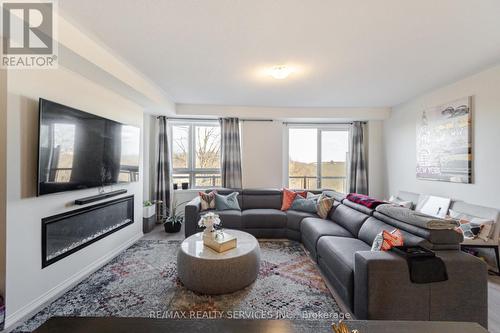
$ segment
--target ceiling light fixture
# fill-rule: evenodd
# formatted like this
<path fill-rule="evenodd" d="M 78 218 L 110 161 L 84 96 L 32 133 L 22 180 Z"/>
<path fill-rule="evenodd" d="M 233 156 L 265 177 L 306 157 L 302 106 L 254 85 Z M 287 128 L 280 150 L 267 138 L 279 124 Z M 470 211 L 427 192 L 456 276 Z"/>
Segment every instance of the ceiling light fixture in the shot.
<path fill-rule="evenodd" d="M 269 75 L 276 79 L 280 80 L 285 79 L 292 73 L 293 73 L 293 69 L 284 65 L 278 65 L 273 67 L 272 67 L 269 72 Z"/>

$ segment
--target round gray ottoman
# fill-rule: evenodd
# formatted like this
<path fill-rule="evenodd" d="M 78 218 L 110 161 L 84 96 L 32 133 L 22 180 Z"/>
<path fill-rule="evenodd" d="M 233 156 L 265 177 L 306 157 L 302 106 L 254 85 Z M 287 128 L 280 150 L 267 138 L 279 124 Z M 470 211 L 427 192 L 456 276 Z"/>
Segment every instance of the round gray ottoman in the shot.
<path fill-rule="evenodd" d="M 203 245 L 202 233 L 198 233 L 189 237 L 183 241 L 179 250 L 177 258 L 177 269 L 179 278 L 186 288 L 199 293 L 208 294 L 219 294 L 230 293 L 242 289 L 255 281 L 258 274 L 260 263 L 260 248 L 258 242 L 255 237 L 245 232 L 236 230 L 224 229 L 229 234 L 234 235 L 237 239 L 237 247 L 225 252 L 219 253 Z"/>

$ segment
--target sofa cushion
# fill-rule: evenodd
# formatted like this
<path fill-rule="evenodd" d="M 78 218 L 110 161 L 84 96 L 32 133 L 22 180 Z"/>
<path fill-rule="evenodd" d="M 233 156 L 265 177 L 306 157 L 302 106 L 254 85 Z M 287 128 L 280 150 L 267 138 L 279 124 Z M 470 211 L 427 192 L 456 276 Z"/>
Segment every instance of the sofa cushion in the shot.
<path fill-rule="evenodd" d="M 337 207 L 338 207 L 342 204 L 338 201 L 334 200 L 332 208 L 331 208 L 327 218 L 333 221 L 333 216 L 335 211 Z"/>
<path fill-rule="evenodd" d="M 242 223 L 241 211 L 237 210 L 224 210 L 222 211 L 214 211 L 214 213 L 218 214 L 221 220 L 222 224 L 221 226 L 224 228 L 239 229 L 241 229 Z"/>
<path fill-rule="evenodd" d="M 365 206 L 351 201 L 347 199 L 345 199 L 342 203 L 347 206 L 356 210 L 367 215 L 372 215 L 374 211 L 374 209 L 369 208 Z"/>
<path fill-rule="evenodd" d="M 319 239 L 323 236 L 330 236 L 353 237 L 351 233 L 340 225 L 329 220 L 325 220 L 320 218 L 315 218 L 309 217 L 302 220 L 300 227 L 301 229 L 301 233 L 302 241 L 311 254 L 312 257 L 316 259 L 317 254 L 316 250 L 316 246 Z"/>
<path fill-rule="evenodd" d="M 303 219 L 309 217 L 319 217 L 315 214 L 293 210 L 289 210 L 286 212 L 287 220 L 287 228 L 293 230 L 300 231 L 300 225 Z"/>
<path fill-rule="evenodd" d="M 353 308 L 354 296 L 354 263 L 355 253 L 359 251 L 370 251 L 370 246 L 361 240 L 353 238 L 326 236 L 320 238 L 317 245 L 318 259 L 321 267 L 335 273 L 331 278 L 331 283 L 343 300 L 348 304 L 350 308 Z"/>
<path fill-rule="evenodd" d="M 436 230 L 424 229 L 395 219 L 387 216 L 378 212 L 374 212 L 373 216 L 382 221 L 390 225 L 427 240 L 433 244 L 459 244 L 463 239 L 463 235 L 453 230 Z"/>
<path fill-rule="evenodd" d="M 251 228 L 258 228 L 262 229 L 271 228 L 285 228 L 287 219 L 286 218 L 286 213 L 281 211 L 278 209 L 247 209 L 242 212 L 242 226 L 244 229 Z"/>
<path fill-rule="evenodd" d="M 353 236 L 357 237 L 359 231 L 363 223 L 367 220 L 369 216 L 354 209 L 344 205 L 339 205 L 334 211 L 331 215 L 332 220 L 340 225 L 349 231 Z"/>
<path fill-rule="evenodd" d="M 384 230 L 390 232 L 397 228 L 393 226 L 385 223 L 373 217 L 369 217 L 366 221 L 361 228 L 358 235 L 358 238 L 366 243 L 371 246 L 376 236 Z M 433 245 L 425 239 L 400 229 L 402 233 L 404 241 L 404 245 L 411 246 L 420 246 L 431 249 Z"/>
<path fill-rule="evenodd" d="M 242 205 L 240 206 L 243 210 L 250 209 L 276 209 L 280 210 L 282 205 L 282 194 L 281 190 L 269 189 L 246 189 L 242 191 Z"/>

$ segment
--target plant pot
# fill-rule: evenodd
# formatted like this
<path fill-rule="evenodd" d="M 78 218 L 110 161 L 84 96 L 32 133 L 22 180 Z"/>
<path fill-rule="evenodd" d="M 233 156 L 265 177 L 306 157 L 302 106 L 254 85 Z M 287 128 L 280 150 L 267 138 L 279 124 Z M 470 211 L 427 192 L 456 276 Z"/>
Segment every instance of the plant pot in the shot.
<path fill-rule="evenodd" d="M 166 233 L 176 233 L 180 231 L 181 229 L 182 223 L 178 222 L 173 222 L 175 223 L 166 222 L 168 223 L 164 223 L 164 228 Z"/>
<path fill-rule="evenodd" d="M 152 217 L 156 212 L 156 204 L 152 204 L 154 205 L 148 206 L 143 207 L 143 218 L 147 218 L 145 219 Z"/>

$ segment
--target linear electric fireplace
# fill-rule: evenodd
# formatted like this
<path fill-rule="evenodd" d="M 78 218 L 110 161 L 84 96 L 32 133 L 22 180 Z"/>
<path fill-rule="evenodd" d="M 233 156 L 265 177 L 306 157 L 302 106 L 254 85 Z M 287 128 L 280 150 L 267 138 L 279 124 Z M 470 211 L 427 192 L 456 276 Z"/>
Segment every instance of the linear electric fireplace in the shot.
<path fill-rule="evenodd" d="M 133 223 L 134 221 L 134 196 L 132 195 L 60 214 L 42 219 L 42 268 L 43 268 L 105 237 Z"/>

